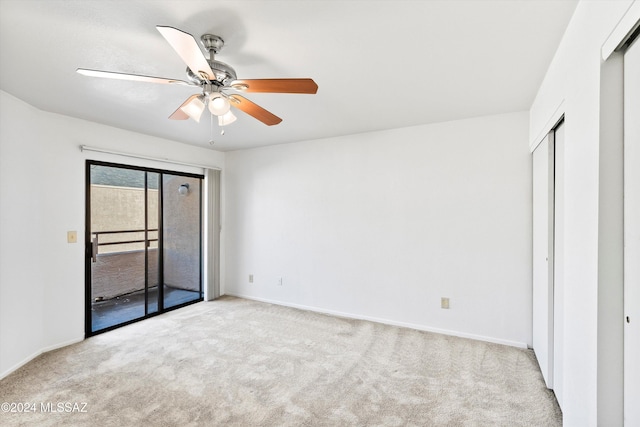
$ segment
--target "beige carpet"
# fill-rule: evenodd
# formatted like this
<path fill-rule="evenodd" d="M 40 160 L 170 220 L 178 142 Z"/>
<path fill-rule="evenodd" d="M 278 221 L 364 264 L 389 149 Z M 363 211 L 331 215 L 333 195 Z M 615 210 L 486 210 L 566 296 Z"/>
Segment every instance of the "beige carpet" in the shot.
<path fill-rule="evenodd" d="M 94 337 L 77 344 L 42 355 L 0 382 L 0 402 L 18 402 L 31 404 L 30 413 L 0 413 L 0 425 L 51 426 L 339 426 L 561 426 L 561 414 L 553 394 L 546 389 L 532 351 L 367 322 L 334 317 L 225 296 L 214 302 L 204 302 Z"/>

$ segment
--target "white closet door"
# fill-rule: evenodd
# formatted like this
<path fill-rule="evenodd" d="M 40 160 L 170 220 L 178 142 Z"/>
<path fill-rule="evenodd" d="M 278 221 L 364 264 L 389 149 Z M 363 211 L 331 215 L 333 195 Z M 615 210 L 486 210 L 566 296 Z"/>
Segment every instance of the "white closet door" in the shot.
<path fill-rule="evenodd" d="M 553 210 L 553 170 L 553 137 L 551 133 L 538 145 L 533 154 L 533 335 L 533 347 L 546 384 L 548 388 L 553 388 Z"/>
<path fill-rule="evenodd" d="M 625 426 L 640 426 L 640 43 L 637 39 L 626 52 L 624 58 L 624 121 L 625 125 L 624 154 L 624 308 L 625 312 L 624 335 L 624 412 Z"/>

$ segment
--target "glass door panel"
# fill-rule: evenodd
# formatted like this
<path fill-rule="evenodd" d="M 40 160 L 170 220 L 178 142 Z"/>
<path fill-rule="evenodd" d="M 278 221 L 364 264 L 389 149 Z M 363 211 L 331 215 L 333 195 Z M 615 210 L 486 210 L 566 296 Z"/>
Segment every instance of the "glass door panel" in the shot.
<path fill-rule="evenodd" d="M 145 234 L 145 171 L 98 165 L 90 165 L 90 234 L 92 254 L 91 259 L 91 332 L 108 328 L 118 324 L 127 322 L 145 315 Z"/>
<path fill-rule="evenodd" d="M 164 284 L 163 293 L 164 307 L 168 308 L 202 299 L 201 269 L 201 178 L 196 178 L 167 174 L 163 174 L 162 182 L 163 220 L 162 234 L 163 248 L 163 268 Z"/>

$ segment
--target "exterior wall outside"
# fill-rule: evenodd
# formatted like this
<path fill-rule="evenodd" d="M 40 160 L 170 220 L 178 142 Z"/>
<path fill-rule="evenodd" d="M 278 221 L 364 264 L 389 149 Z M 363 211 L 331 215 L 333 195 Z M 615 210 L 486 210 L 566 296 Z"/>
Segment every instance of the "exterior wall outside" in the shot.
<path fill-rule="evenodd" d="M 145 226 L 144 188 L 121 187 L 101 185 L 91 185 L 91 192 L 92 221 L 91 232 L 134 230 L 143 230 Z M 149 229 L 158 229 L 158 190 L 149 189 L 147 197 L 149 206 L 148 225 Z M 126 233 L 128 234 L 100 235 L 99 243 L 126 240 L 139 240 L 144 238 L 144 233 Z M 99 254 L 140 249 L 142 244 L 137 244 L 101 246 L 99 250 Z M 157 233 L 153 233 L 153 237 L 157 237 Z"/>
<path fill-rule="evenodd" d="M 200 197 L 200 179 L 183 177 L 164 175 L 163 191 L 164 195 L 163 202 L 164 213 L 163 217 L 164 261 L 164 280 L 165 284 L 173 287 L 195 291 L 199 290 L 201 269 L 200 264 Z M 189 193 L 185 195 L 180 195 L 177 188 L 184 183 L 189 184 Z"/>

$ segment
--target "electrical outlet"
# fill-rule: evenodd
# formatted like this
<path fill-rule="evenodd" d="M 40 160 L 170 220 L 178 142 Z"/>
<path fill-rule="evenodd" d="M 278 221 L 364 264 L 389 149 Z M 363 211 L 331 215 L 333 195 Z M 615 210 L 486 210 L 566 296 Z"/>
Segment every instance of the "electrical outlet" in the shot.
<path fill-rule="evenodd" d="M 68 231 L 67 234 L 67 242 L 70 243 L 77 243 L 77 232 L 75 231 Z"/>
<path fill-rule="evenodd" d="M 249 277 L 249 283 L 253 283 L 254 279 L 253 274 L 250 274 Z"/>
<path fill-rule="evenodd" d="M 450 305 L 449 298 L 445 297 L 442 297 L 441 300 L 441 308 L 444 309 L 449 309 L 450 307 Z"/>

